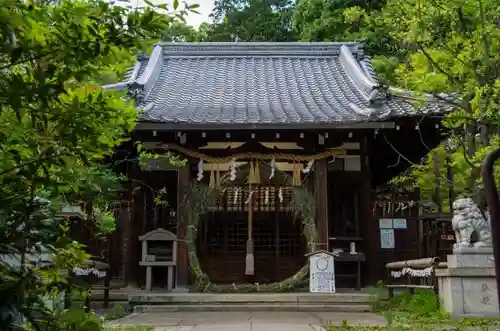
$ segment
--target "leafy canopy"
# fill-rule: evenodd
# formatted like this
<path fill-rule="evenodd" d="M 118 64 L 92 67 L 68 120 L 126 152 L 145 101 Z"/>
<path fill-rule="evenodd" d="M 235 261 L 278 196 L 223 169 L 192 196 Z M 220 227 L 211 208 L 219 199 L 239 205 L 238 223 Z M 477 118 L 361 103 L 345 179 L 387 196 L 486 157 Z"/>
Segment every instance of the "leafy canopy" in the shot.
<path fill-rule="evenodd" d="M 480 183 L 479 168 L 486 153 L 498 143 L 498 133 L 500 90 L 500 28 L 498 18 L 500 2 L 492 0 L 416 0 L 400 1 L 396 0 L 370 1 L 345 0 L 339 1 L 316 0 L 299 0 L 293 15 L 294 31 L 305 41 L 350 41 L 361 40 L 366 42 L 368 52 L 375 56 L 374 65 L 382 84 L 392 85 L 414 91 L 414 95 L 407 99 L 418 107 L 426 101 L 422 93 L 428 93 L 443 101 L 443 93 L 448 95 L 445 100 L 455 108 L 455 112 L 443 118 L 449 138 L 434 151 L 429 151 L 429 155 L 422 165 L 413 165 L 410 172 L 395 181 L 412 186 L 421 186 L 424 198 L 438 200 L 435 192 L 437 180 L 441 182 L 441 197 L 447 196 L 446 189 L 453 187 L 455 194 L 470 194 L 481 200 L 476 189 Z M 445 166 L 446 162 L 451 167 L 452 182 Z"/>
<path fill-rule="evenodd" d="M 447 99 L 457 110 L 445 118 L 445 124 L 449 130 L 450 138 L 436 152 L 443 154 L 444 149 L 451 159 L 451 167 L 455 176 L 453 185 L 457 194 L 471 194 L 481 200 L 477 193 L 477 185 L 480 184 L 479 171 L 482 160 L 488 151 L 498 144 L 499 105 L 500 99 L 500 30 L 498 23 L 499 2 L 490 0 L 455 0 L 449 1 L 439 0 L 427 1 L 413 0 L 402 2 L 389 0 L 377 19 L 379 23 L 387 27 L 391 36 L 401 48 L 405 48 L 405 62 L 397 61 L 393 58 L 384 58 L 378 63 L 394 69 L 387 78 L 399 86 L 420 92 L 430 93 L 441 99 L 444 92 L 448 95 Z M 432 173 L 435 162 L 428 162 L 426 167 L 417 166 L 418 170 L 413 176 L 426 191 L 431 191 L 435 186 L 436 180 L 423 180 L 421 172 Z M 442 176 L 442 181 L 449 185 L 448 179 Z"/>
<path fill-rule="evenodd" d="M 71 203 L 98 196 L 104 199 L 105 193 L 113 190 L 118 177 L 101 165 L 126 138 L 126 134 L 133 129 L 137 116 L 137 110 L 124 94 L 101 90 L 100 83 L 120 75 L 136 53 L 142 51 L 161 36 L 161 32 L 190 9 L 187 5 L 181 11 L 177 0 L 173 12 L 163 5 L 132 10 L 101 1 L 62 1 L 56 5 L 40 1 L 0 0 L 0 257 L 0 323 L 8 329 L 39 326 L 52 315 L 41 299 L 44 295 L 58 292 L 58 282 L 65 282 L 64 277 L 49 277 L 51 270 L 55 276 L 60 268 L 67 270 L 89 258 L 68 236 L 66 223 L 54 216 L 62 203 Z M 31 254 L 43 251 L 66 257 L 54 259 L 55 266 L 42 271 Z M 45 330 L 63 328 L 58 321 L 51 321 Z M 4 261 L 5 254 L 10 254 L 10 258 Z M 109 219 L 101 216 L 101 222 Z"/>
<path fill-rule="evenodd" d="M 288 0 L 216 0 L 212 14 L 213 24 L 205 25 L 201 27 L 205 41 L 274 41 L 278 42 L 283 41 L 293 41 L 295 38 L 291 26 L 291 18 L 294 6 L 294 1 Z"/>

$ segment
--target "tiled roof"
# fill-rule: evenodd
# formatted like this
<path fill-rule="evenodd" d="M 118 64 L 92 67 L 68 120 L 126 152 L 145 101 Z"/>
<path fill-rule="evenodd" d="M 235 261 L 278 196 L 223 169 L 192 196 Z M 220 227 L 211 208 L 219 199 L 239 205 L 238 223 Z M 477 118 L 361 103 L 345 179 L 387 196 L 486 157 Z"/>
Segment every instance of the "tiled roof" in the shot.
<path fill-rule="evenodd" d="M 178 124 L 253 124 L 258 125 L 275 124 L 342 124 L 382 120 L 395 116 L 403 116 L 415 113 L 411 105 L 405 102 L 387 98 L 378 89 L 369 58 L 364 55 L 360 44 L 351 43 L 166 43 L 155 46 L 150 57 L 141 57 L 135 67 L 127 73 L 125 82 L 114 84 L 113 88 L 127 88 L 135 96 L 137 104 L 141 109 L 140 120 L 145 121 Z"/>

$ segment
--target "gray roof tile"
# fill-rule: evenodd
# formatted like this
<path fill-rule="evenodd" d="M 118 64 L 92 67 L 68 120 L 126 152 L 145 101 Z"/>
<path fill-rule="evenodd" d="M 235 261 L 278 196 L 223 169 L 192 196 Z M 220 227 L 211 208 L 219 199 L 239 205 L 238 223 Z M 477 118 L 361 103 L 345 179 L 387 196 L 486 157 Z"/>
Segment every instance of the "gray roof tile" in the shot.
<path fill-rule="evenodd" d="M 304 124 L 350 123 L 380 120 L 393 116 L 407 115 L 415 111 L 408 103 L 388 99 L 380 95 L 369 58 L 364 56 L 361 45 L 354 43 L 220 43 L 169 43 L 157 45 L 149 58 L 143 58 L 139 63 L 135 80 L 128 88 L 135 89 L 137 105 L 143 109 L 140 116 L 141 121 L 187 124 Z"/>

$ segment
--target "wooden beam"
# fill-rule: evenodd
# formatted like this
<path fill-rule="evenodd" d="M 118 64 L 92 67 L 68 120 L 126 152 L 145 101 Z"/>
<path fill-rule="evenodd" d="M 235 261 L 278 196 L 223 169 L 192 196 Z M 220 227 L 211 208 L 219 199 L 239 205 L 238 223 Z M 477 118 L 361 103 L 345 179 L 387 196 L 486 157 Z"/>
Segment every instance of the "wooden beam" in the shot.
<path fill-rule="evenodd" d="M 138 238 L 134 238 L 133 223 L 132 218 L 131 201 L 120 201 L 120 211 L 119 220 L 122 226 L 121 232 L 122 238 L 122 262 L 124 273 L 124 281 L 126 287 L 137 287 L 137 274 L 136 270 L 137 268 L 136 261 L 131 257 L 135 256 L 134 251 L 136 245 L 134 245 Z"/>
<path fill-rule="evenodd" d="M 191 179 L 190 167 L 188 161 L 185 166 L 178 169 L 177 176 L 177 237 L 179 241 L 177 252 L 177 264 L 176 271 L 177 269 L 176 282 L 176 289 L 181 291 L 188 288 L 188 270 L 189 266 L 187 240 L 186 236 L 187 232 L 186 224 L 183 219 L 184 216 L 182 208 L 185 194 Z"/>
<path fill-rule="evenodd" d="M 327 180 L 327 169 L 326 160 L 320 160 L 314 163 L 314 182 L 316 205 L 316 224 L 318 233 L 319 247 L 316 249 L 323 249 L 327 251 L 329 250 L 328 243 L 329 232 L 328 225 L 328 203 Z"/>
<path fill-rule="evenodd" d="M 204 146 L 199 148 L 202 149 L 232 149 L 240 147 L 246 143 L 244 142 L 238 142 L 209 142 Z M 299 146 L 294 142 L 258 142 L 262 145 L 268 148 L 272 149 L 274 148 L 288 150 L 299 149 L 300 151 L 304 147 Z"/>
<path fill-rule="evenodd" d="M 200 149 L 232 149 L 237 148 L 242 146 L 245 142 L 209 142 L 204 146 L 200 147 Z"/>
<path fill-rule="evenodd" d="M 203 146 L 198 149 L 219 149 L 223 150 L 228 149 L 234 149 L 242 146 L 246 142 L 209 142 L 204 146 Z M 305 149 L 294 142 L 259 142 L 264 146 L 271 149 L 275 147 L 278 149 L 287 150 L 301 150 Z M 165 144 L 156 140 L 151 142 L 143 142 L 142 145 L 145 149 L 149 150 L 156 149 L 165 149 Z M 356 142 L 345 142 L 339 147 L 334 148 L 340 148 L 346 150 L 360 150 L 360 143 Z"/>
<path fill-rule="evenodd" d="M 167 123 L 141 122 L 137 124 L 134 130 L 137 131 L 150 131 L 154 130 L 159 131 L 176 131 L 174 130 L 190 131 L 194 130 L 197 131 L 202 130 L 206 131 L 219 130 L 246 130 L 250 131 L 257 130 L 311 130 L 344 129 L 395 129 L 395 122 L 389 121 L 385 122 L 377 121 L 375 122 L 345 123 L 305 124 L 292 124 L 288 125 L 280 124 L 208 124 L 189 124 Z"/>

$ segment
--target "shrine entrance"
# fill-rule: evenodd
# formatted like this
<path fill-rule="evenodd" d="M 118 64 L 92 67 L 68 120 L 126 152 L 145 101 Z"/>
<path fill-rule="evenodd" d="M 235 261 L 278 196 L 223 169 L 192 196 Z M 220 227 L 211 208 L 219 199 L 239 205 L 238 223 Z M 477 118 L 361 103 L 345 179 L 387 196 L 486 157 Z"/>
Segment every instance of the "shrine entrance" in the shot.
<path fill-rule="evenodd" d="M 278 282 L 291 276 L 305 264 L 306 240 L 303 234 L 301 221 L 295 217 L 290 206 L 292 192 L 290 176 L 281 173 L 269 181 L 269 166 L 259 165 L 262 180 L 260 184 L 249 185 L 246 181 L 250 169 L 246 163 L 238 168 L 238 177 L 232 181 L 224 179 L 215 203 L 200 221 L 197 244 L 200 266 L 213 282 L 219 284 L 262 283 Z M 249 234 L 253 241 L 254 267 L 253 275 L 246 274 L 246 264 L 247 242 Z M 249 211 L 250 201 L 252 207 Z"/>

